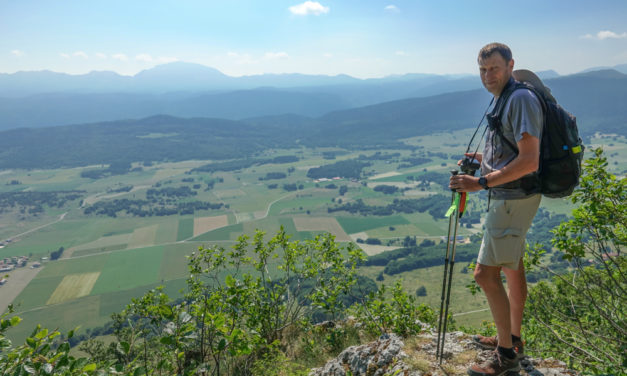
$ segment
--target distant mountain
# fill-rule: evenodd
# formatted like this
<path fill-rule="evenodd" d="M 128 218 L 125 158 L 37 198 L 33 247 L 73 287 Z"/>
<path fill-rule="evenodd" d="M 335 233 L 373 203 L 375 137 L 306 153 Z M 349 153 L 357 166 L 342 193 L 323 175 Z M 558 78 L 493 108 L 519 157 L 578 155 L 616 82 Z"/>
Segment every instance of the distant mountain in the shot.
<path fill-rule="evenodd" d="M 24 98 L 0 98 L 0 130 L 24 127 L 41 127 L 147 117 L 156 114 L 164 114 L 183 117 L 212 117 L 236 120 L 243 118 L 291 113 L 309 116 L 319 116 L 334 110 L 349 108 L 353 105 L 337 95 L 326 93 L 289 91 L 266 88 L 267 89 L 245 90 L 222 93 L 173 93 L 157 95 L 132 93 L 105 93 L 91 94 L 57 93 L 35 95 Z"/>
<path fill-rule="evenodd" d="M 543 71 L 535 72 L 538 77 L 542 79 L 542 80 L 555 78 L 560 77 L 560 74 L 553 70 L 546 70 L 548 71 Z"/>
<path fill-rule="evenodd" d="M 159 94 L 170 92 L 197 91 L 218 91 L 248 89 L 263 87 L 289 87 L 331 85 L 354 83 L 364 81 L 346 75 L 330 76 L 294 74 L 267 74 L 250 76 L 234 77 L 226 75 L 216 69 L 199 64 L 180 62 L 175 62 L 156 66 L 140 72 L 133 76 L 123 76 L 113 72 L 92 72 L 80 75 L 74 75 L 44 71 L 32 71 L 9 74 L 0 73 L 0 97 L 20 97 L 37 94 L 48 93 L 99 93 L 126 92 Z"/>
<path fill-rule="evenodd" d="M 627 64 L 619 64 L 621 65 L 610 66 L 606 66 L 594 67 L 586 69 L 579 73 L 584 73 L 602 70 L 610 70 L 610 69 L 618 71 L 624 74 L 627 74 Z"/>
<path fill-rule="evenodd" d="M 455 138 L 455 131 L 476 126 L 490 100 L 490 96 L 483 88 L 428 97 L 397 100 L 379 104 L 330 112 L 322 116 L 311 117 L 289 114 L 258 117 L 238 121 L 210 118 L 181 118 L 161 115 L 138 120 L 128 120 L 31 129 L 16 129 L 0 132 L 0 168 L 37 168 L 70 167 L 94 164 L 107 164 L 113 161 L 176 161 L 190 159 L 217 159 L 242 158 L 254 155 L 270 148 L 288 148 L 303 145 L 314 147 L 323 146 L 354 148 L 406 147 L 399 139 L 438 132 L 451 132 L 451 138 Z M 627 134 L 627 76 L 615 71 L 600 71 L 545 80 L 560 104 L 576 115 L 581 134 L 585 136 L 598 132 Z M 190 103 L 190 98 L 181 98 L 181 103 Z M 273 95 L 272 91 L 264 91 L 263 96 Z M 275 94 L 280 96 L 286 93 L 277 90 Z M 267 103 L 277 102 L 275 97 Z"/>
<path fill-rule="evenodd" d="M 183 62 L 175 62 L 156 66 L 153 68 L 141 71 L 131 78 L 133 89 L 138 92 L 143 92 L 147 91 L 151 92 L 184 91 L 202 91 L 228 88 L 231 84 L 233 78 L 224 74 L 218 70 L 203 65 Z"/>

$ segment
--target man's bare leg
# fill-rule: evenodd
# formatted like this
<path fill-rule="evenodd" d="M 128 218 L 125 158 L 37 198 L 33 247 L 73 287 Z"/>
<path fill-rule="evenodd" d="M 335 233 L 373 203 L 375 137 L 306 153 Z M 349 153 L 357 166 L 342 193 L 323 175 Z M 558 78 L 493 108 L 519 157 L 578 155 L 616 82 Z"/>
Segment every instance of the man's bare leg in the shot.
<path fill-rule="evenodd" d="M 521 328 L 524 308 L 527 296 L 527 286 L 525 272 L 522 257 L 517 270 L 505 268 L 503 270 L 507 280 L 511 322 L 511 334 L 520 337 L 521 335 Z"/>
<path fill-rule="evenodd" d="M 512 348 L 512 340 L 511 336 L 512 330 L 509 298 L 501 280 L 501 267 L 483 265 L 477 263 L 474 273 L 474 278 L 483 290 L 487 298 L 490 308 L 497 330 L 499 346 L 507 348 Z"/>

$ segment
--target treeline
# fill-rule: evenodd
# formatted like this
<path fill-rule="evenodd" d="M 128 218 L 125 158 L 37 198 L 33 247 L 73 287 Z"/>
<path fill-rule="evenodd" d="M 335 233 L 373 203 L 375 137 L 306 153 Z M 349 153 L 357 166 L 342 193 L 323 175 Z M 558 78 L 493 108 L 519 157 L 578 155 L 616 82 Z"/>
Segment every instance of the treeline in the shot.
<path fill-rule="evenodd" d="M 378 151 L 372 155 L 368 156 L 361 154 L 358 157 L 358 159 L 364 161 L 385 160 L 391 160 L 397 158 L 399 158 L 401 154 L 397 152 L 398 153 L 392 153 L 390 154 L 386 153 L 382 153 Z"/>
<path fill-rule="evenodd" d="M 328 213 L 340 211 L 347 211 L 352 214 L 386 216 L 396 213 L 404 213 L 409 214 L 417 212 L 423 212 L 427 211 L 434 219 L 438 219 L 443 218 L 450 204 L 450 199 L 443 195 L 435 195 L 418 199 L 396 199 L 390 204 L 386 206 L 374 206 L 365 204 L 362 199 L 327 208 Z"/>
<path fill-rule="evenodd" d="M 206 172 L 211 173 L 219 171 L 233 171 L 240 170 L 258 165 L 273 164 L 279 164 L 294 163 L 300 159 L 296 156 L 278 156 L 273 158 L 257 159 L 245 159 L 212 163 L 208 164 L 192 169 L 187 173 L 200 172 Z"/>
<path fill-rule="evenodd" d="M 107 189 L 107 193 L 122 193 L 129 192 L 132 190 L 133 186 L 131 185 L 127 186 L 123 186 L 118 188 L 113 188 Z"/>
<path fill-rule="evenodd" d="M 307 173 L 307 177 L 314 179 L 339 177 L 359 179 L 363 168 L 372 165 L 368 162 L 362 162 L 358 160 L 344 160 L 346 161 L 341 161 L 331 164 L 309 169 Z"/>
<path fill-rule="evenodd" d="M 182 186 L 180 187 L 168 187 L 159 189 L 151 188 L 147 190 L 146 195 L 148 200 L 155 200 L 162 197 L 179 197 L 177 198 L 185 197 L 189 197 L 197 195 L 197 192 L 193 190 L 187 186 Z"/>
<path fill-rule="evenodd" d="M 418 248 L 413 249 L 407 257 L 391 260 L 385 267 L 383 272 L 388 275 L 392 275 L 421 268 L 443 265 L 445 260 L 446 246 L 445 242 L 432 247 Z M 457 244 L 456 249 L 455 262 L 470 261 L 476 258 L 478 247 L 476 244 Z"/>
<path fill-rule="evenodd" d="M 389 195 L 397 193 L 399 190 L 399 188 L 395 186 L 385 185 L 378 185 L 373 188 L 374 191 L 381 192 Z"/>
<path fill-rule="evenodd" d="M 390 275 L 396 274 L 417 269 L 440 265 L 444 263 L 446 248 L 445 242 L 436 245 L 431 241 L 424 242 L 417 246 L 404 247 L 395 250 L 387 251 L 369 257 L 363 262 L 362 266 L 385 266 L 383 273 Z M 479 238 L 475 242 L 470 244 L 457 244 L 455 261 L 471 261 L 476 257 Z"/>
<path fill-rule="evenodd" d="M 84 215 L 105 215 L 116 218 L 120 212 L 133 216 L 142 217 L 194 214 L 198 210 L 216 210 L 224 208 L 228 208 L 228 206 L 221 203 L 214 203 L 202 201 L 183 202 L 170 205 L 157 204 L 157 206 L 146 200 L 140 200 L 121 199 L 109 201 L 99 201 L 84 209 Z"/>
<path fill-rule="evenodd" d="M 537 243 L 543 245 L 543 249 L 547 252 L 551 252 L 551 248 L 550 246 L 553 235 L 550 231 L 562 223 L 568 220 L 567 216 L 562 214 L 552 214 L 544 208 L 540 208 L 537 213 L 533 221 L 533 223 L 527 235 L 527 241 L 531 244 Z"/>
<path fill-rule="evenodd" d="M 26 192 L 8 192 L 0 193 L 0 213 L 7 212 L 16 207 L 23 213 L 35 214 L 44 212 L 44 205 L 51 207 L 62 208 L 67 202 L 81 198 L 84 191 L 60 191 L 44 192 L 28 191 Z"/>
<path fill-rule="evenodd" d="M 443 189 L 448 190 L 448 187 L 450 179 L 450 173 L 441 173 L 429 171 L 419 175 L 415 176 L 408 176 L 407 179 L 411 181 L 428 183 L 433 182 L 441 186 Z"/>
<path fill-rule="evenodd" d="M 287 177 L 287 174 L 282 172 L 270 172 L 266 173 L 265 177 L 259 177 L 260 182 L 261 181 L 266 180 L 276 180 L 283 179 Z"/>
<path fill-rule="evenodd" d="M 400 161 L 405 162 L 400 164 L 399 163 L 398 169 L 408 168 L 421 165 L 432 162 L 432 159 L 423 157 L 410 157 L 408 158 L 404 158 Z"/>

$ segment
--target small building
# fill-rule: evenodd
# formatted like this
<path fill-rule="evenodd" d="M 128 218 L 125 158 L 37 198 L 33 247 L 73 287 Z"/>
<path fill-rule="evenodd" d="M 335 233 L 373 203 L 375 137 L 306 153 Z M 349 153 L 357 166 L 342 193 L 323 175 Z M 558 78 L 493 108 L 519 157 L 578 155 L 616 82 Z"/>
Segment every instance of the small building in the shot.
<path fill-rule="evenodd" d="M 13 265 L 5 265 L 1 267 L 0 268 L 0 273 L 3 272 L 13 271 L 12 270 L 16 267 Z"/>
<path fill-rule="evenodd" d="M 42 264 L 38 262 L 34 262 L 31 266 L 31 268 L 39 268 L 41 265 Z"/>
<path fill-rule="evenodd" d="M 1 279 L 0 280 L 0 285 L 4 285 L 8 280 L 9 279 L 3 278 Z"/>

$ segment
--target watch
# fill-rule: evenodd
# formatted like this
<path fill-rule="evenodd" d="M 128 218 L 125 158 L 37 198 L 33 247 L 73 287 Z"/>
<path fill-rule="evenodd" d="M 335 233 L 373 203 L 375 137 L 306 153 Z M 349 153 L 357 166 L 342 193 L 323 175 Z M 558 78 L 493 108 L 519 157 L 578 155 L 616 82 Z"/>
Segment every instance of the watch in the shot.
<path fill-rule="evenodd" d="M 489 189 L 488 184 L 487 178 L 485 176 L 481 176 L 478 180 L 478 184 L 484 189 L 487 190 Z"/>

